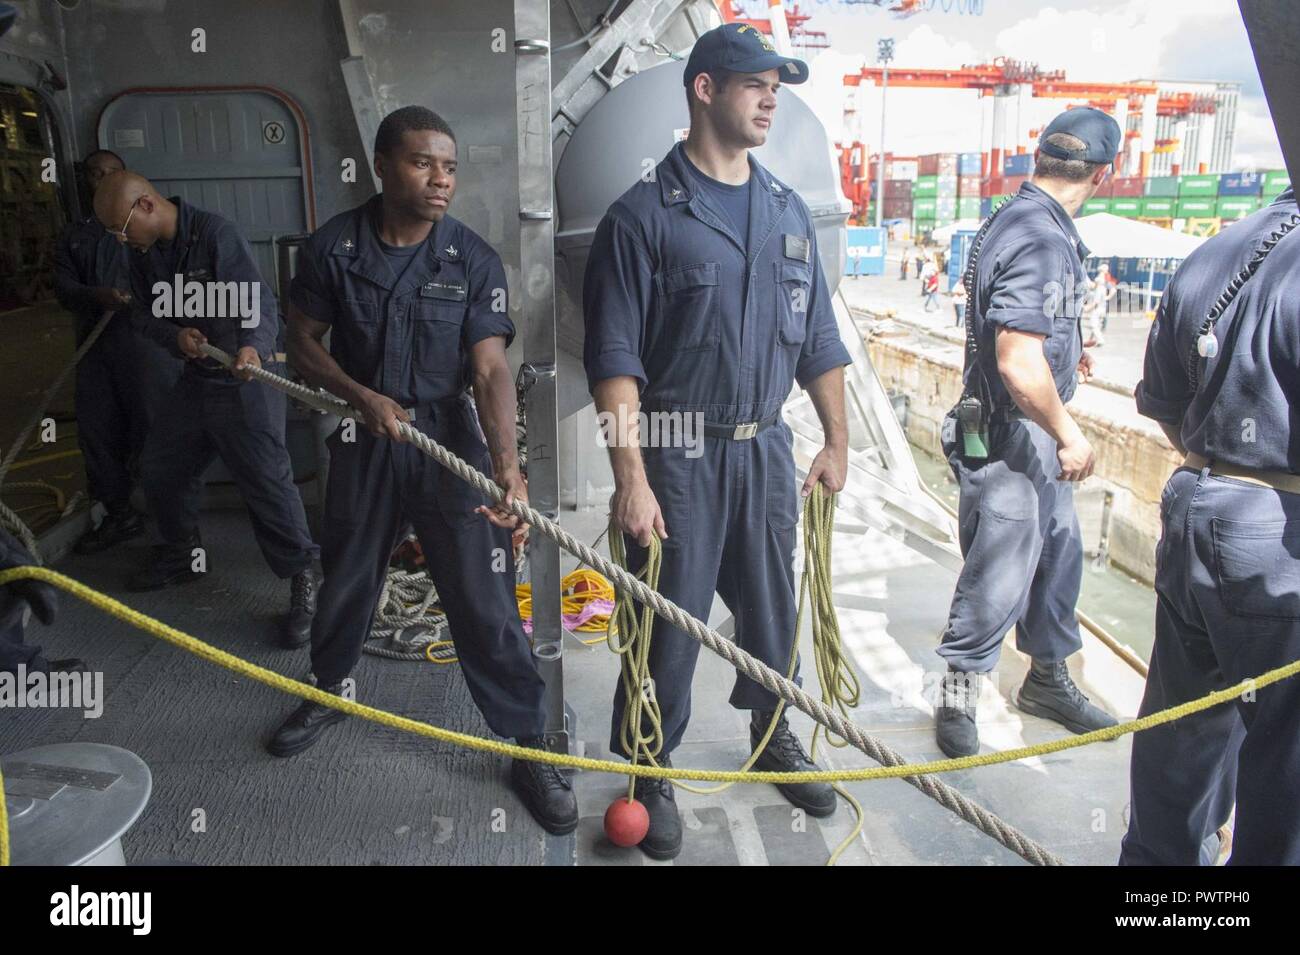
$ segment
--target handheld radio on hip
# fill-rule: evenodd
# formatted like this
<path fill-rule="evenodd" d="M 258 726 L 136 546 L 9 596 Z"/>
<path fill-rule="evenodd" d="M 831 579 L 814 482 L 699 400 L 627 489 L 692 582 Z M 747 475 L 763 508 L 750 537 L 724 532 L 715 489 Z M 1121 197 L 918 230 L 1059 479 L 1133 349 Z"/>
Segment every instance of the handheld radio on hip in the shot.
<path fill-rule="evenodd" d="M 991 394 L 978 357 L 978 338 L 975 331 L 976 271 L 980 252 L 992 222 L 1001 211 L 1013 203 L 1018 197 L 1013 196 L 991 213 L 972 241 L 968 260 L 962 278 L 968 304 L 965 315 L 966 340 L 965 344 L 966 380 L 965 389 L 956 409 L 961 435 L 963 456 L 972 460 L 985 461 L 989 456 L 989 437 L 990 401 L 981 397 L 980 392 L 987 396 Z"/>
<path fill-rule="evenodd" d="M 988 436 L 987 419 L 983 402 L 975 395 L 968 395 L 958 403 L 958 417 L 963 443 L 963 454 L 967 457 L 977 459 L 988 459 Z"/>

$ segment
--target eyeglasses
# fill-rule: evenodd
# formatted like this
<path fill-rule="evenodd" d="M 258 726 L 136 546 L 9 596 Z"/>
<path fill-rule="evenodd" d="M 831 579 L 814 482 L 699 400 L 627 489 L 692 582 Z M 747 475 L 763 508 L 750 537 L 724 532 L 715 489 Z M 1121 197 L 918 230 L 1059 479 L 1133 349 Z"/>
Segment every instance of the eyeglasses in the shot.
<path fill-rule="evenodd" d="M 133 202 L 128 214 L 128 216 L 121 230 L 110 230 L 111 234 L 115 235 L 123 241 L 129 240 L 126 232 L 135 209 L 143 195 L 141 195 Z"/>

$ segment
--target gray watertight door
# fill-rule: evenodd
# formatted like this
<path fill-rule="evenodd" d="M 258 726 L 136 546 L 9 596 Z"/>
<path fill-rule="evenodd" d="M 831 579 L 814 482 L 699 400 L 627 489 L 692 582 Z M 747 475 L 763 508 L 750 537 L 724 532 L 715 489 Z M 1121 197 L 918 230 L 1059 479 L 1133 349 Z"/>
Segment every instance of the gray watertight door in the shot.
<path fill-rule="evenodd" d="M 99 144 L 120 154 L 129 168 L 150 179 L 164 196 L 180 195 L 185 201 L 233 220 L 251 245 L 265 281 L 278 290 L 274 241 L 277 236 L 312 231 L 315 227 L 307 133 L 300 109 L 286 95 L 263 88 L 177 89 L 125 90 L 109 102 L 101 113 L 98 126 Z"/>

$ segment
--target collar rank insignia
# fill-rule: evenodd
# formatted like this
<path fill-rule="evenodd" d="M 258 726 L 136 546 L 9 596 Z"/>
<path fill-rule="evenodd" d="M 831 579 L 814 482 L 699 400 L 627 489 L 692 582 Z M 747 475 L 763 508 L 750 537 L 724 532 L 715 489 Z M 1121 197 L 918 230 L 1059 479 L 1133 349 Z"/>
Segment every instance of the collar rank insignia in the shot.
<path fill-rule="evenodd" d="M 341 247 L 346 252 L 352 252 L 355 248 L 355 243 L 350 237 L 343 240 Z"/>
<path fill-rule="evenodd" d="M 459 252 L 453 245 L 449 244 L 444 251 L 448 257 L 454 259 L 459 256 Z"/>

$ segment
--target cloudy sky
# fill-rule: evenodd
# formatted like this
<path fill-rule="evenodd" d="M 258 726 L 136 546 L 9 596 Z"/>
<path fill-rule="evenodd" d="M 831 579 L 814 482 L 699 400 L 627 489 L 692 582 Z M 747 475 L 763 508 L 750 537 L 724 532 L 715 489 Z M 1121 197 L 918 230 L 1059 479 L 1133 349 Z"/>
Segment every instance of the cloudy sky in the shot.
<path fill-rule="evenodd" d="M 1232 81 L 1242 83 L 1234 168 L 1272 168 L 1284 165 L 1236 2 L 1227 0 L 983 0 L 982 16 L 933 11 L 902 19 L 869 5 L 851 6 L 837 0 L 797 0 L 803 12 L 813 15 L 806 27 L 827 32 L 832 48 L 812 56 L 812 80 L 799 92 L 810 102 L 833 136 L 841 132 L 844 101 L 843 74 L 875 60 L 876 41 L 885 35 L 896 39 L 894 67 L 943 68 L 990 61 L 997 55 L 1037 63 L 1042 70 L 1064 70 L 1068 80 L 1122 81 L 1140 78 Z M 888 149 L 904 154 L 944 151 L 976 151 L 979 147 L 981 105 L 974 91 L 890 89 L 888 103 Z M 1038 128 L 1066 103 L 1061 100 L 1035 100 L 1026 109 L 1022 125 Z M 873 148 L 879 126 L 879 97 L 873 92 L 866 102 L 863 119 Z M 766 0 L 743 0 L 751 15 L 765 16 Z M 970 0 L 946 0 L 950 9 L 967 8 Z M 1007 120 L 1014 122 L 1015 107 L 1010 108 Z"/>

